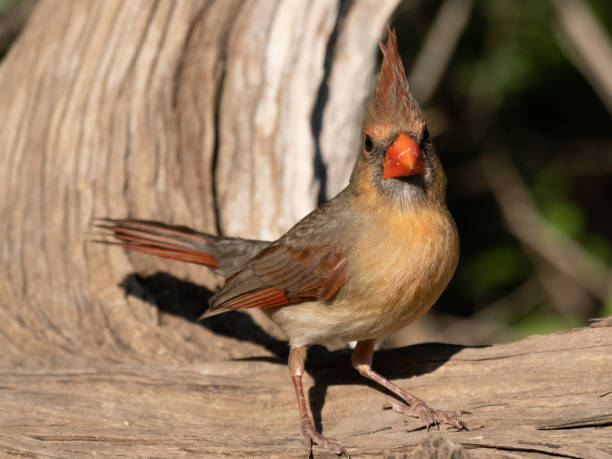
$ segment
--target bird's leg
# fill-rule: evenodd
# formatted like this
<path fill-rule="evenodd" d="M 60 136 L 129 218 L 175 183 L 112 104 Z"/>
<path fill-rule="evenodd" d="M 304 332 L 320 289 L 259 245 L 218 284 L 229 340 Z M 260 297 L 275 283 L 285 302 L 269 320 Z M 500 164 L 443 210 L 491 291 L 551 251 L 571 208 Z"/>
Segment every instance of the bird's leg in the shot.
<path fill-rule="evenodd" d="M 312 453 L 312 445 L 313 443 L 328 449 L 338 455 L 342 455 L 350 457 L 341 444 L 336 440 L 332 438 L 328 438 L 317 432 L 309 416 L 304 394 L 302 382 L 302 377 L 304 370 L 307 347 L 298 347 L 290 349 L 289 360 L 289 369 L 298 401 L 301 421 L 301 430 L 306 442 L 306 451 L 307 457 L 311 457 Z"/>
<path fill-rule="evenodd" d="M 467 429 L 467 427 L 459 417 L 463 414 L 468 414 L 469 412 L 463 410 L 453 411 L 441 411 L 432 409 L 422 400 L 414 396 L 371 369 L 373 357 L 375 340 L 367 340 L 358 342 L 352 354 L 351 360 L 354 368 L 362 375 L 372 380 L 381 385 L 405 401 L 407 405 L 392 403 L 384 407 L 390 408 L 394 411 L 409 415 L 418 418 L 428 425 L 428 429 L 432 426 L 439 426 L 440 423 L 445 423 L 459 429 Z"/>

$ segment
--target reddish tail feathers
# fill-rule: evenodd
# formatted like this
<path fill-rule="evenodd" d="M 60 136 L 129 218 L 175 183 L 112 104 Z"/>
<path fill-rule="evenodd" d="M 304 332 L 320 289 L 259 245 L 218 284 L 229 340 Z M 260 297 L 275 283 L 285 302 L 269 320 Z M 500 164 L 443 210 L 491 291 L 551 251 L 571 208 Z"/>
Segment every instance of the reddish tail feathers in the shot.
<path fill-rule="evenodd" d="M 137 251 L 160 257 L 203 265 L 215 268 L 219 262 L 211 252 L 215 237 L 194 231 L 186 227 L 168 225 L 152 221 L 136 220 L 123 220 L 103 219 L 95 226 L 110 231 L 117 241 L 104 240 L 99 242 L 118 245 Z"/>

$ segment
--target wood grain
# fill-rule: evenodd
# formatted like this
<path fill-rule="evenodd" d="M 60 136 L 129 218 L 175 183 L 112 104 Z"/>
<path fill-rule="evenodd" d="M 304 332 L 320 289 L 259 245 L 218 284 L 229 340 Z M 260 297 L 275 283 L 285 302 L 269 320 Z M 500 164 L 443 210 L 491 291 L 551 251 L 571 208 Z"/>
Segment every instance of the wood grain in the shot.
<path fill-rule="evenodd" d="M 354 142 L 323 142 L 320 120 L 345 113 L 355 114 L 343 122 L 342 136 L 357 131 L 372 80 L 378 41 L 398 0 L 332 1 L 215 0 L 67 1 L 43 0 L 38 3 L 23 33 L 0 65 L 0 119 L 0 262 L 0 345 L 5 351 L 1 361 L 20 362 L 25 350 L 30 358 L 42 362 L 75 354 L 117 360 L 184 361 L 202 353 L 201 358 L 228 358 L 250 350 L 201 350 L 199 345 L 215 339 L 193 323 L 175 320 L 172 327 L 160 327 L 159 309 L 126 294 L 118 285 L 127 280 L 126 290 L 143 290 L 131 273 L 152 275 L 159 271 L 215 289 L 220 280 L 205 270 L 92 244 L 91 221 L 100 217 L 153 219 L 235 236 L 276 237 L 289 228 L 325 195 L 326 154 L 350 164 L 356 151 Z M 200 344 L 182 346 L 187 335 Z M 208 298 L 205 291 L 199 297 L 202 311 Z M 225 349 L 233 349 L 231 337 Z"/>
<path fill-rule="evenodd" d="M 355 457 L 450 457 L 450 451 L 463 451 L 465 458 L 534 457 L 604 458 L 612 456 L 612 335 L 610 327 L 576 329 L 545 336 L 534 336 L 516 343 L 478 348 L 431 344 L 380 352 L 375 357 L 374 368 L 436 407 L 447 409 L 468 409 L 473 413 L 465 418 L 472 430 L 459 432 L 448 430 L 426 432 L 417 421 L 381 408 L 391 397 L 371 387 L 351 368 L 347 351 L 328 352 L 320 348 L 310 353 L 305 385 L 314 419 L 327 435 L 341 439 Z M 303 451 L 297 408 L 284 359 L 265 357 L 265 350 L 246 360 L 175 364 L 133 364 L 85 361 L 67 362 L 49 367 L 4 367 L 0 373 L 0 454 L 68 456 L 96 456 L 301 457 Z M 332 457 L 315 448 L 315 457 Z M 440 437 L 444 442 L 429 444 Z"/>

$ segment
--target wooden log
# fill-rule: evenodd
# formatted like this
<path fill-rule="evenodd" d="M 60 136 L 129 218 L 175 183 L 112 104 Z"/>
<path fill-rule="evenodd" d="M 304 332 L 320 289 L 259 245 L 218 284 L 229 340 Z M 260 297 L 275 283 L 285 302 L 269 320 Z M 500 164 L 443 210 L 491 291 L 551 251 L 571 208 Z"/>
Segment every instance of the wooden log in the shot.
<path fill-rule="evenodd" d="M 533 336 L 516 343 L 473 348 L 440 344 L 428 344 L 378 352 L 373 367 L 439 409 L 467 409 L 473 413 L 464 417 L 471 431 L 438 430 L 426 431 L 418 421 L 381 408 L 391 397 L 372 387 L 350 367 L 348 351 L 329 352 L 321 348 L 311 350 L 305 384 L 314 421 L 328 435 L 341 439 L 354 457 L 423 457 L 452 458 L 534 457 L 601 458 L 612 456 L 612 334 L 610 327 L 576 329 L 543 336 Z M 218 457 L 301 457 L 304 453 L 295 398 L 284 358 L 272 357 L 263 349 L 249 358 L 230 361 L 178 363 L 121 363 L 75 360 L 45 367 L 6 367 L 0 370 L 0 455 L 71 457 L 77 456 Z M 315 447 L 315 458 L 336 457 Z"/>

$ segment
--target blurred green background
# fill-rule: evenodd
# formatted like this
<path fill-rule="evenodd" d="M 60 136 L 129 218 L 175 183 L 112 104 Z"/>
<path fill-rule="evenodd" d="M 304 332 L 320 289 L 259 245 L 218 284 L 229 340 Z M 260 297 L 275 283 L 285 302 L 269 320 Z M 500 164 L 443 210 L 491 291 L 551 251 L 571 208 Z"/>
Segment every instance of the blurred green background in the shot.
<path fill-rule="evenodd" d="M 393 20 L 411 84 L 428 117 L 435 147 L 448 174 L 448 205 L 457 222 L 461 238 L 461 258 L 457 273 L 435 308 L 436 315 L 428 319 L 435 336 L 441 339 L 473 344 L 514 340 L 535 333 L 542 333 L 587 324 L 589 318 L 611 315 L 612 214 L 608 200 L 612 195 L 612 126 L 611 122 L 612 96 L 612 3 L 608 0 L 563 1 L 521 0 L 440 1 L 403 1 Z M 435 60 L 444 60 L 445 49 L 449 50 L 443 70 L 436 73 Z"/>
<path fill-rule="evenodd" d="M 448 175 L 448 204 L 457 222 L 463 247 L 457 273 L 432 313 L 419 323 L 428 339 L 474 344 L 515 340 L 534 333 L 542 333 L 586 324 L 589 318 L 612 315 L 611 265 L 612 261 L 612 215 L 608 201 L 612 194 L 612 112 L 612 2 L 608 0 L 404 0 L 392 19 L 414 93 L 428 116 L 430 132 Z M 0 0 L 0 60 L 18 35 L 35 0 Z M 411 328 L 412 342 L 420 339 Z"/>

